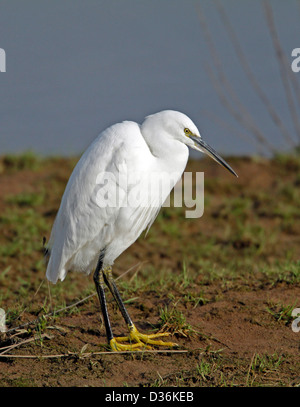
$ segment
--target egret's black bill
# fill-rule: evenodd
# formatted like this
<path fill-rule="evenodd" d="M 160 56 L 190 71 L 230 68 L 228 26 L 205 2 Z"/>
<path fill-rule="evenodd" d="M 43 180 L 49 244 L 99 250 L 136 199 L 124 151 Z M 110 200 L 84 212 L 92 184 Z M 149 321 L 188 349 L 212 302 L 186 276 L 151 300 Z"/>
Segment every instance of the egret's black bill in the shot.
<path fill-rule="evenodd" d="M 237 177 L 239 176 L 236 173 L 223 158 L 219 156 L 219 155 L 215 150 L 199 137 L 194 136 L 190 136 L 190 137 L 196 144 L 196 145 L 200 147 L 201 148 L 198 149 L 207 154 L 216 161 L 216 162 L 224 167 L 230 172 Z"/>

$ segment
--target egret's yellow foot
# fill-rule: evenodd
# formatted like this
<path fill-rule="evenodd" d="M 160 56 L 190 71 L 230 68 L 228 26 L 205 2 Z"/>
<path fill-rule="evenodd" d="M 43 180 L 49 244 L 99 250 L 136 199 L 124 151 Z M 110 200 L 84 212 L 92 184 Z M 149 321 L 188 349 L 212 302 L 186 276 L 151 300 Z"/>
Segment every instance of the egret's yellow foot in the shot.
<path fill-rule="evenodd" d="M 150 345 L 171 347 L 178 346 L 178 344 L 171 342 L 165 342 L 161 340 L 154 340 L 157 338 L 171 335 L 168 332 L 152 334 L 143 334 L 138 331 L 134 325 L 128 327 L 130 332 L 129 336 L 113 338 L 110 342 L 110 345 L 113 350 L 136 350 L 151 349 Z M 130 342 L 130 344 L 123 344 L 123 342 Z"/>
<path fill-rule="evenodd" d="M 127 344 L 123 344 L 118 341 L 119 339 L 123 339 L 124 338 L 120 338 L 116 337 L 116 338 L 111 339 L 109 343 L 112 351 L 130 351 L 147 349 L 148 347 L 148 349 L 151 348 L 147 346 L 143 343 L 141 342 L 130 344 L 132 343 Z M 129 339 L 129 338 L 130 337 L 126 338 Z"/>

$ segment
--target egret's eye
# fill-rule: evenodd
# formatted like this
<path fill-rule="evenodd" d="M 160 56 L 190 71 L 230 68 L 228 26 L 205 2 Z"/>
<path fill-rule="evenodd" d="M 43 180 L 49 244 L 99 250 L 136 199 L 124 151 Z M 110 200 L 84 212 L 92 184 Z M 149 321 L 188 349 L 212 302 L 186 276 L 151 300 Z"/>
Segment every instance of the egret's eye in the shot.
<path fill-rule="evenodd" d="M 184 129 L 185 135 L 189 136 L 187 135 L 191 134 L 190 130 L 187 128 Z"/>

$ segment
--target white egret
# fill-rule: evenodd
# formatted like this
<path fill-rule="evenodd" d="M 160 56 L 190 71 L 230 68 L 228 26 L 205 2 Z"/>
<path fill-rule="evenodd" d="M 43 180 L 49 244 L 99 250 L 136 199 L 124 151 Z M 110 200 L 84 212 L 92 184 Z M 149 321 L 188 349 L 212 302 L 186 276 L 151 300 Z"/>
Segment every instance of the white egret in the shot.
<path fill-rule="evenodd" d="M 132 244 L 146 228 L 150 227 L 163 203 L 176 183 L 180 178 L 186 166 L 189 154 L 188 146 L 207 154 L 235 175 L 233 169 L 207 144 L 203 140 L 195 124 L 184 114 L 176 111 L 166 110 L 146 117 L 141 125 L 131 121 L 126 121 L 112 125 L 101 133 L 83 154 L 70 177 L 63 196 L 51 233 L 47 249 L 48 263 L 46 275 L 51 282 L 56 283 L 58 279 L 63 280 L 69 270 L 87 273 L 94 271 L 94 280 L 100 303 L 105 325 L 107 340 L 112 350 L 142 349 L 151 345 L 174 346 L 174 343 L 161 341 L 155 338 L 168 335 L 168 333 L 160 333 L 147 335 L 139 332 L 133 323 L 125 307 L 112 276 L 112 266 L 116 258 Z M 109 320 L 103 284 L 107 285 L 117 303 L 129 330 L 129 337 L 114 337 Z M 152 185 L 161 180 L 162 174 L 167 187 L 154 189 L 149 194 L 148 187 L 151 178 Z M 132 192 L 139 197 L 139 205 L 128 204 L 128 197 Z"/>

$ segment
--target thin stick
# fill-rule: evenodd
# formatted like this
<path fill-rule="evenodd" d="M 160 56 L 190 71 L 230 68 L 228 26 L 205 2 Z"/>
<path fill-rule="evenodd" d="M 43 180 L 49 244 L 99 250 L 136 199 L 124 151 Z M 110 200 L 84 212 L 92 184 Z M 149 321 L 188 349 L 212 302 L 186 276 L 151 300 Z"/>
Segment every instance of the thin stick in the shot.
<path fill-rule="evenodd" d="M 7 352 L 15 348 L 23 345 L 24 344 L 37 340 L 41 339 L 45 337 L 49 339 L 53 339 L 51 338 L 54 337 L 49 335 L 45 333 L 43 334 L 38 336 L 36 335 L 32 338 L 30 338 L 16 344 L 15 344 L 8 346 L 0 348 L 0 350 L 2 350 L 4 351 L 0 353 L 0 356 L 4 355 Z"/>
<path fill-rule="evenodd" d="M 8 358 L 25 358 L 36 359 L 43 358 L 41 359 L 54 358 L 61 358 L 73 356 L 82 357 L 84 358 L 89 357 L 96 355 L 111 355 L 130 354 L 134 354 L 155 353 L 187 353 L 191 351 L 187 350 L 172 350 L 153 350 L 131 351 L 111 351 L 95 352 L 81 353 L 73 352 L 69 352 L 65 354 L 61 354 L 39 355 L 27 355 L 5 354 L 0 354 L 0 359 L 1 357 Z"/>
<path fill-rule="evenodd" d="M 45 280 L 44 278 L 39 285 L 36 291 L 33 296 L 33 298 L 36 296 L 39 291 Z"/>
<path fill-rule="evenodd" d="M 137 268 L 137 271 L 139 271 L 142 265 L 143 264 L 149 262 L 147 261 L 142 261 L 144 262 L 140 262 L 130 268 L 126 271 L 116 278 L 115 277 L 115 281 L 116 281 L 123 277 L 131 271 L 136 268 Z"/>

